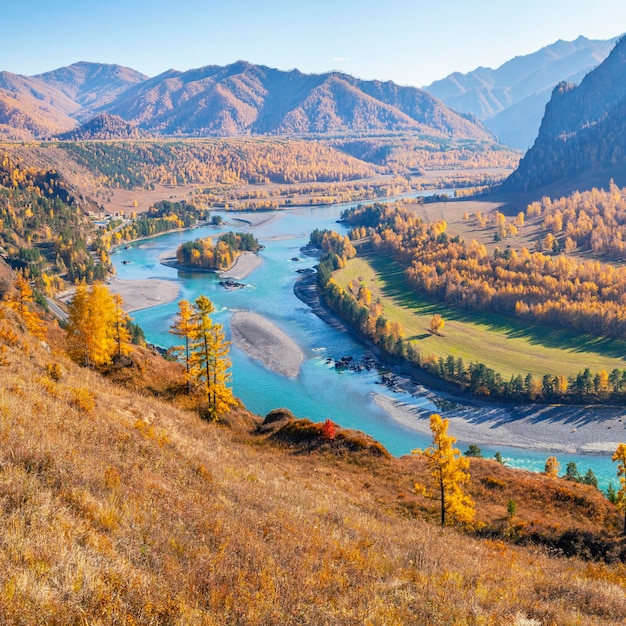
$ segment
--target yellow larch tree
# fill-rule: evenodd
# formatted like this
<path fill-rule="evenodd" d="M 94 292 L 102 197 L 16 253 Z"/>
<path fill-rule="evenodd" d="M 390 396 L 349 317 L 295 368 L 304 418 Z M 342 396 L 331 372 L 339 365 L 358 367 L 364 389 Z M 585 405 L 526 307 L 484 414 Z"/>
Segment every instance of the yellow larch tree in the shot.
<path fill-rule="evenodd" d="M 190 352 L 190 364 L 191 376 L 201 387 L 205 396 L 207 413 L 210 420 L 216 420 L 231 407 L 236 403 L 231 389 L 228 385 L 233 377 L 230 370 L 231 364 L 229 356 L 230 342 L 226 341 L 222 325 L 213 322 L 211 315 L 214 310 L 213 303 L 204 294 L 195 300 L 194 310 L 191 319 L 193 327 L 191 337 Z"/>
<path fill-rule="evenodd" d="M 188 300 L 184 299 L 179 301 L 177 315 L 170 329 L 170 333 L 180 338 L 185 342 L 181 345 L 175 346 L 171 349 L 184 361 L 186 373 L 185 378 L 188 392 L 190 392 L 192 383 L 191 368 L 191 355 L 190 348 L 194 326 L 192 319 L 194 311 L 193 307 Z"/>
<path fill-rule="evenodd" d="M 555 456 L 550 456 L 546 461 L 544 471 L 546 475 L 552 478 L 557 478 L 560 467 L 560 464 Z"/>
<path fill-rule="evenodd" d="M 430 330 L 432 334 L 440 335 L 445 323 L 441 315 L 435 313 L 431 319 L 430 326 Z"/>
<path fill-rule="evenodd" d="M 127 328 L 128 316 L 122 309 L 123 302 L 120 296 L 114 298 L 104 284 L 96 283 L 89 288 L 84 281 L 77 284 L 73 299 L 69 306 L 69 316 L 67 330 L 67 340 L 68 352 L 73 359 L 83 365 L 98 367 L 110 363 L 116 355 L 126 354 L 129 350 L 129 333 Z"/>
<path fill-rule="evenodd" d="M 616 508 L 624 514 L 624 534 L 626 534 L 626 444 L 620 442 L 611 460 L 618 463 L 617 473 L 619 480 L 619 488 L 616 495 Z"/>
<path fill-rule="evenodd" d="M 440 521 L 442 527 L 451 520 L 463 523 L 469 523 L 473 520 L 475 513 L 475 505 L 470 496 L 463 491 L 463 486 L 470 481 L 469 466 L 469 460 L 461 455 L 460 449 L 454 448 L 457 439 L 448 434 L 448 419 L 444 419 L 438 414 L 430 414 L 430 428 L 433 435 L 432 446 L 424 450 L 416 449 L 413 453 L 423 456 L 427 459 L 431 472 L 431 477 L 436 485 L 435 492 L 429 490 L 427 486 L 416 482 L 415 488 L 417 492 L 427 497 L 440 500 Z"/>
<path fill-rule="evenodd" d="M 46 333 L 44 324 L 40 316 L 31 308 L 33 305 L 33 292 L 27 274 L 22 271 L 18 271 L 15 280 L 16 296 L 9 301 L 9 306 L 21 316 L 29 333 L 40 339 L 44 339 Z"/>
<path fill-rule="evenodd" d="M 114 294 L 112 297 L 114 308 L 113 326 L 116 349 L 116 354 L 118 358 L 130 352 L 131 338 L 129 328 L 130 317 L 123 308 L 123 297 L 119 294 Z"/>

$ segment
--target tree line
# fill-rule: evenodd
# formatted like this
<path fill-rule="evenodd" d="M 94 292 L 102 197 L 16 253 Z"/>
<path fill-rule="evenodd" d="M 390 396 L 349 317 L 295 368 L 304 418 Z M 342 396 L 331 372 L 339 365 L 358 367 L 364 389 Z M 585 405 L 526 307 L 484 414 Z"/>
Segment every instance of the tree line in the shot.
<path fill-rule="evenodd" d="M 404 359 L 428 373 L 473 394 L 518 402 L 533 401 L 582 403 L 587 402 L 626 402 L 626 370 L 615 369 L 610 372 L 603 371 L 593 372 L 587 367 L 576 375 L 567 376 L 557 373 L 547 373 L 541 377 L 520 373 L 505 379 L 498 371 L 481 362 L 466 363 L 462 358 L 449 355 L 445 358 L 421 353 L 416 340 L 407 340 L 401 324 L 385 317 L 381 302 L 373 298 L 367 286 L 352 281 L 345 290 L 333 279 L 333 272 L 342 267 L 357 254 L 348 238 L 331 231 L 317 231 L 312 234 L 310 243 L 325 250 L 318 266 L 317 281 L 321 296 L 328 306 L 360 333 L 389 354 Z M 367 224 L 380 215 L 382 219 L 393 220 L 395 215 L 382 205 L 363 208 L 363 221 Z M 421 226 L 433 236 L 442 234 L 441 225 L 425 225 L 417 218 L 411 218 L 419 220 Z M 443 321 L 432 320 L 431 331 L 438 332 Z M 351 209 L 345 217 L 358 213 L 359 209 Z M 370 236 L 373 230 L 368 226 Z"/>
<path fill-rule="evenodd" d="M 553 255 L 522 248 L 519 252 L 511 248 L 497 249 L 490 255 L 484 245 L 472 241 L 468 244 L 458 236 L 448 236 L 445 220 L 429 224 L 401 206 L 376 205 L 348 211 L 344 218 L 348 223 L 365 228 L 375 250 L 390 255 L 405 268 L 405 279 L 410 288 L 465 310 L 496 311 L 551 324 L 555 324 L 598 335 L 626 338 L 626 312 L 623 306 L 623 295 L 626 291 L 626 267 L 619 267 L 597 261 L 581 261 L 563 254 Z"/>
<path fill-rule="evenodd" d="M 569 196 L 556 199 L 545 197 L 539 201 L 531 203 L 527 209 L 527 216 L 540 216 L 542 229 L 553 236 L 558 251 L 572 252 L 576 250 L 588 251 L 598 256 L 623 261 L 626 257 L 626 189 L 620 189 L 611 179 L 608 190 L 594 188 L 589 191 L 575 192 Z"/>
<path fill-rule="evenodd" d="M 78 162 L 97 174 L 104 185 L 115 188 L 149 188 L 157 184 L 177 185 L 196 184 L 240 184 L 291 183 L 350 180 L 375 175 L 376 168 L 319 142 L 299 140 L 248 138 L 229 138 L 187 141 L 135 142 L 64 142 L 58 145 Z"/>

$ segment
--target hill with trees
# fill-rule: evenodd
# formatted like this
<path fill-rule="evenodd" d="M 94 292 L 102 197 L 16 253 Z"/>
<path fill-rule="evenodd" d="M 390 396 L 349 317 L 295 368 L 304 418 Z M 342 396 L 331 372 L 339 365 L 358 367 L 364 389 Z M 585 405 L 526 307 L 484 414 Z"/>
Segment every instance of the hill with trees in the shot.
<path fill-rule="evenodd" d="M 607 57 L 617 40 L 590 40 L 582 36 L 573 41 L 558 41 L 531 54 L 516 57 L 495 69 L 480 67 L 466 74 L 456 72 L 423 88 L 453 109 L 474 115 L 484 123 L 503 143 L 512 147 L 525 150 L 531 145 L 537 134 L 545 108 L 555 85 L 561 82 L 577 83 Z"/>
<path fill-rule="evenodd" d="M 145 134 L 118 116 L 103 113 L 92 118 L 74 130 L 58 135 L 58 139 L 72 141 L 97 140 L 124 139 L 136 139 L 140 138 Z"/>
<path fill-rule="evenodd" d="M 519 167 L 502 185 L 502 191 L 520 191 L 557 187 L 563 192 L 579 189 L 589 189 L 593 186 L 606 186 L 612 177 L 619 186 L 626 184 L 626 82 L 626 39 L 622 37 L 605 61 L 583 79 L 579 86 L 561 83 L 555 88 L 545 113 L 537 139 L 520 163 Z"/>

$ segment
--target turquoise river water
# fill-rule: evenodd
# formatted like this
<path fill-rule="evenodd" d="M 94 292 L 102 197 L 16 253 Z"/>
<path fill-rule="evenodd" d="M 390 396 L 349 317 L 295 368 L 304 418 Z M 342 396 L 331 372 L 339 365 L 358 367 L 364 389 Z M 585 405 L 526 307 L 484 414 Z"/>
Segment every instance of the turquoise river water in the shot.
<path fill-rule="evenodd" d="M 297 416 L 319 421 L 329 418 L 342 426 L 362 430 L 377 439 L 394 455 L 403 455 L 418 447 L 425 448 L 431 439 L 394 420 L 374 402 L 374 394 L 382 394 L 412 405 L 418 413 L 438 412 L 446 417 L 446 405 L 437 402 L 437 394 L 426 390 L 422 393 L 394 393 L 380 384 L 378 372 L 338 372 L 326 358 L 337 359 L 347 355 L 357 358 L 368 350 L 348 334 L 332 327 L 317 317 L 310 308 L 296 297 L 293 290 L 297 269 L 315 266 L 316 259 L 304 256 L 300 249 L 308 242 L 309 234 L 314 228 L 330 228 L 344 233 L 345 227 L 337 221 L 344 206 L 300 208 L 265 214 L 274 218 L 252 229 L 253 233 L 265 248 L 259 253 L 264 263 L 242 281 L 248 286 L 237 290 L 225 290 L 213 274 L 184 272 L 162 265 L 158 259 L 159 255 L 174 250 L 182 241 L 220 234 L 229 230 L 243 231 L 249 228 L 245 213 L 224 213 L 225 224 L 220 227 L 203 226 L 189 231 L 170 233 L 119 248 L 112 254 L 118 277 L 122 279 L 160 278 L 176 282 L 180 288 L 179 298 L 194 299 L 201 294 L 207 295 L 216 306 L 215 321 L 222 323 L 228 333 L 230 316 L 237 310 L 253 311 L 267 318 L 293 339 L 303 350 L 305 358 L 298 377 L 292 379 L 274 373 L 233 346 L 231 350 L 234 392 L 251 411 L 263 416 L 273 408 L 287 407 Z M 176 338 L 168 332 L 177 310 L 177 301 L 134 312 L 133 318 L 143 328 L 148 341 L 163 347 L 174 345 Z M 484 456 L 492 456 L 498 450 L 509 466 L 542 472 L 548 455 L 545 451 L 481 445 Z M 615 467 L 609 456 L 556 454 L 564 472 L 567 461 L 574 461 L 582 475 L 591 467 L 604 489 L 611 479 L 615 485 Z M 460 440 L 457 445 L 464 451 L 470 442 Z M 506 407 L 500 409 L 506 419 Z"/>

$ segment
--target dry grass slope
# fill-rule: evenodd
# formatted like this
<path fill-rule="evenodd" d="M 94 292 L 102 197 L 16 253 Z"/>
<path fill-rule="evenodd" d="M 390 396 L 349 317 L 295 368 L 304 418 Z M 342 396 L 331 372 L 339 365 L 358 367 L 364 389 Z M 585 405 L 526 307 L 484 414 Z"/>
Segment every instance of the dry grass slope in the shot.
<path fill-rule="evenodd" d="M 192 413 L 153 397 L 155 390 L 132 391 L 71 363 L 58 346 L 59 332 L 50 332 L 50 349 L 22 332 L 20 321 L 3 308 L 0 329 L 0 611 L 2 624 L 111 624 L 302 625 L 371 624 L 497 625 L 529 623 L 594 625 L 623 623 L 626 618 L 626 570 L 623 564 L 606 564 L 552 556 L 537 547 L 530 549 L 449 529 L 441 530 L 427 521 L 430 504 L 422 505 L 412 493 L 412 480 L 425 469 L 418 458 L 393 459 L 385 455 L 321 447 L 317 450 L 289 447 L 253 426 L 261 422 L 243 411 L 231 417 L 230 427 L 202 422 Z M 516 485 L 513 472 L 486 461 L 475 464 L 475 493 L 485 521 L 499 517 L 506 497 L 519 498 L 520 521 L 528 511 L 540 518 L 538 505 L 526 496 L 532 483 L 537 503 L 554 495 L 541 492 L 547 481 L 538 476 Z M 575 496 L 592 502 L 597 516 L 586 524 L 610 531 L 616 517 L 609 505 L 574 486 L 566 486 Z M 552 512 L 563 524 L 575 523 L 576 501 L 554 502 Z"/>

